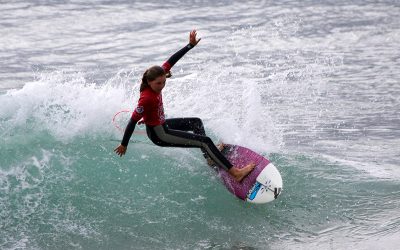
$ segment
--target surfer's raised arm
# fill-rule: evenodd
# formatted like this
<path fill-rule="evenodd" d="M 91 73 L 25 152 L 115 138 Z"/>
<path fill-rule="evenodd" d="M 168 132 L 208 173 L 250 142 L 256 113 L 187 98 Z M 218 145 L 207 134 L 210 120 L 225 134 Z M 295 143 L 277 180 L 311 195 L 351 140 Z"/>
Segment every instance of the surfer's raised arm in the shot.
<path fill-rule="evenodd" d="M 189 43 L 184 47 L 171 56 L 162 66 L 168 77 L 169 74 L 170 76 L 170 70 L 176 63 L 178 61 L 191 49 L 195 46 L 200 42 L 201 38 L 198 39 L 196 38 L 197 34 L 196 30 L 194 30 L 190 32 L 189 37 Z"/>

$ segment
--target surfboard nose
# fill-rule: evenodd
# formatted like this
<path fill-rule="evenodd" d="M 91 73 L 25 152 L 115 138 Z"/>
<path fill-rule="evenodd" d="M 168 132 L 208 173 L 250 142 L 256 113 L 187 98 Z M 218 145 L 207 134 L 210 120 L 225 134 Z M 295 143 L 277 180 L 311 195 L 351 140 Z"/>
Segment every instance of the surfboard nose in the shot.
<path fill-rule="evenodd" d="M 249 192 L 246 201 L 254 203 L 264 203 L 272 201 L 276 199 L 281 194 L 283 186 L 282 179 L 280 174 L 276 167 L 271 163 L 270 163 L 258 174 L 255 185 L 251 188 Z"/>

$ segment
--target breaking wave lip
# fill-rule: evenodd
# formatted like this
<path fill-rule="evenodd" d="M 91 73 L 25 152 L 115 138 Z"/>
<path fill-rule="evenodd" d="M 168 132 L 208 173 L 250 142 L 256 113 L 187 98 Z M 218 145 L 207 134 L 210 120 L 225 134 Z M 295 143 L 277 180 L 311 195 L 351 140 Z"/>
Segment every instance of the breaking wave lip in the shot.
<path fill-rule="evenodd" d="M 0 114 L 2 118 L 0 130 L 3 134 L 8 133 L 14 128 L 22 127 L 28 124 L 34 130 L 45 130 L 62 141 L 68 141 L 77 136 L 99 134 L 115 136 L 121 136 L 111 121 L 116 112 L 123 110 L 133 110 L 139 97 L 138 85 L 130 83 L 133 73 L 119 74 L 103 84 L 88 82 L 83 73 L 69 74 L 60 71 L 48 73 L 42 73 L 36 81 L 26 83 L 21 89 L 13 89 L 0 96 Z M 194 85 L 194 74 L 187 77 L 170 80 L 170 86 L 164 90 L 163 97 L 167 115 L 171 117 L 197 116 L 203 119 L 207 130 L 226 143 L 231 142 L 254 148 L 266 152 L 278 149 L 282 144 L 282 140 L 280 130 L 274 127 L 273 121 L 264 105 L 260 95 L 257 91 L 257 82 L 245 87 L 219 94 L 219 98 L 209 98 L 210 91 L 207 85 L 200 84 Z M 185 85 L 186 91 L 182 92 L 181 85 Z M 207 82 L 207 78 L 201 81 Z"/>

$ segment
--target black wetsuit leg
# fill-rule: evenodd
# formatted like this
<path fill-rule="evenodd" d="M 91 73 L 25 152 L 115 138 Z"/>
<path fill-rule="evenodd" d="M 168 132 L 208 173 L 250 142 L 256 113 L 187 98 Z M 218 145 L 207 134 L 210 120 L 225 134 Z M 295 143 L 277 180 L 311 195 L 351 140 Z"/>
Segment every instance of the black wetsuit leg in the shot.
<path fill-rule="evenodd" d="M 199 135 L 206 136 L 202 120 L 200 118 L 192 117 L 190 118 L 178 118 L 166 119 L 166 121 L 165 122 L 169 129 L 184 131 L 191 131 L 195 134 Z M 211 158 L 210 157 L 207 152 L 204 148 L 201 148 L 203 155 L 207 160 Z"/>
<path fill-rule="evenodd" d="M 173 118 L 171 119 L 166 119 L 166 121 L 165 122 L 169 129 L 179 130 L 184 131 L 191 131 L 195 134 L 206 136 L 206 135 L 202 121 L 200 118 Z"/>
<path fill-rule="evenodd" d="M 200 148 L 218 165 L 228 170 L 233 166 L 222 154 L 214 144 L 210 138 L 206 136 L 200 119 L 196 118 L 177 118 L 175 119 L 167 119 L 163 125 L 155 126 L 146 126 L 148 136 L 152 142 L 159 146 L 168 147 Z M 200 134 L 185 132 L 187 131 L 195 131 Z M 170 120 L 170 122 L 166 121 Z"/>

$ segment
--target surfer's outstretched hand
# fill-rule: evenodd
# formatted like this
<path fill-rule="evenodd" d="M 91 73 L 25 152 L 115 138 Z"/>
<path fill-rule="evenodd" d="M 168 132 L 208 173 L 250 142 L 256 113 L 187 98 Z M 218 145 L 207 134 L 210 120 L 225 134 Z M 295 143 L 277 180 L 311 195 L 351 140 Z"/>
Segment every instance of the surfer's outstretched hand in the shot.
<path fill-rule="evenodd" d="M 123 146 L 124 145 L 119 145 L 118 147 L 114 149 L 115 154 L 116 153 L 121 157 L 126 153 L 127 147 Z"/>
<path fill-rule="evenodd" d="M 197 39 L 196 36 L 197 36 L 197 32 L 196 30 L 192 30 L 190 33 L 189 38 L 189 43 L 193 46 L 195 46 L 200 42 L 201 38 Z"/>

